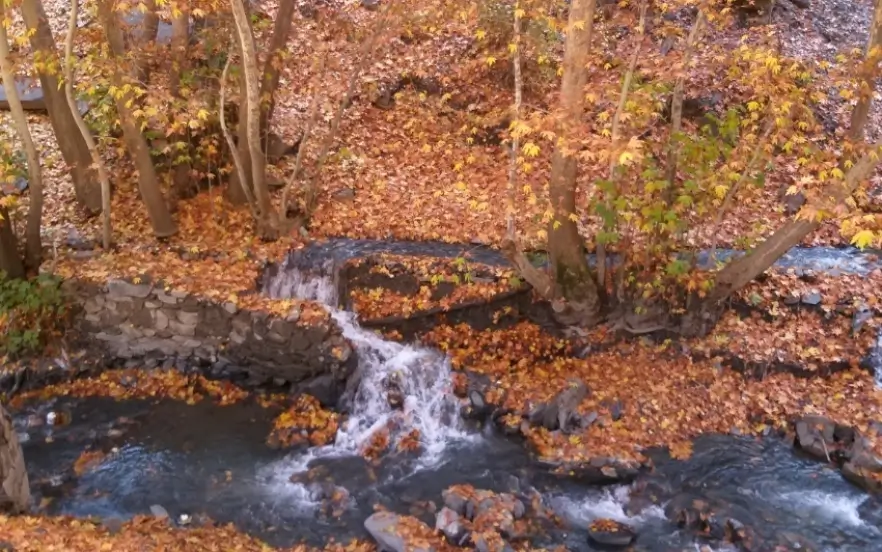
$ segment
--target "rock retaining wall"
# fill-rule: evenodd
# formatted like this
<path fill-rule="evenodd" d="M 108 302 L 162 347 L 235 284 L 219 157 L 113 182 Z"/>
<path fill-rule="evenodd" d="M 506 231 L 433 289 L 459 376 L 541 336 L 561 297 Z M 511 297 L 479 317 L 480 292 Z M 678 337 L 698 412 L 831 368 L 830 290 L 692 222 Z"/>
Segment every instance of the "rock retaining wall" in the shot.
<path fill-rule="evenodd" d="M 262 311 L 241 310 L 233 303 L 216 301 L 169 289 L 157 284 L 111 279 L 105 285 L 68 281 L 64 285 L 80 305 L 74 319 L 75 328 L 80 335 L 101 343 L 108 353 L 118 358 L 142 360 L 150 367 L 170 358 L 183 359 L 211 368 L 212 374 L 219 377 L 246 373 L 250 384 L 297 384 L 321 377 L 329 386 L 343 388 L 356 363 L 352 348 L 342 336 L 339 327 L 329 318 L 323 321 L 306 323 L 300 317 L 300 307 L 294 306 L 284 318 Z"/>

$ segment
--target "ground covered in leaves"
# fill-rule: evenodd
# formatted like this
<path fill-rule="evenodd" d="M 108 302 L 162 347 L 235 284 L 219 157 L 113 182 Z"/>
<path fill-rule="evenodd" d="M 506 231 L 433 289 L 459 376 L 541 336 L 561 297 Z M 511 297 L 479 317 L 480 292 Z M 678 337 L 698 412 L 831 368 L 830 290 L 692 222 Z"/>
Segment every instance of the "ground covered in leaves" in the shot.
<path fill-rule="evenodd" d="M 277 549 L 241 533 L 231 526 L 213 526 L 183 530 L 174 528 L 165 520 L 143 517 L 138 517 L 120 527 L 110 530 L 97 522 L 59 517 L 45 517 L 23 516 L 14 517 L 0 516 L 0 545 L 7 544 L 21 552 L 90 552 L 103 551 L 140 552 L 146 550 L 224 552 L 266 552 L 272 550 L 291 552 L 310 552 L 316 549 L 304 546 Z M 375 546 L 365 543 L 354 542 L 344 546 L 330 544 L 324 549 L 328 552 L 366 552 L 375 550 Z"/>

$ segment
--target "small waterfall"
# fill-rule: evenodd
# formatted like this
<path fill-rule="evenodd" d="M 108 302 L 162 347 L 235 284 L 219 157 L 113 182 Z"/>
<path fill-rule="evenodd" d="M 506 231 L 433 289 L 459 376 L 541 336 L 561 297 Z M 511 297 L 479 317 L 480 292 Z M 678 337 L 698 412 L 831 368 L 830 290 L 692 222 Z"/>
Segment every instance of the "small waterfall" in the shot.
<path fill-rule="evenodd" d="M 460 420 L 458 403 L 451 393 L 452 373 L 449 359 L 433 350 L 389 341 L 358 326 L 355 314 L 338 308 L 336 268 L 332 262 L 325 263 L 314 275 L 288 262 L 265 282 L 265 293 L 274 298 L 297 298 L 322 302 L 356 350 L 359 361 L 355 376 L 360 380 L 350 410 L 349 417 L 339 430 L 333 445 L 312 450 L 309 454 L 314 457 L 341 454 L 355 454 L 368 444 L 375 433 L 385 427 L 394 427 L 396 436 L 403 436 L 418 429 L 423 452 L 422 463 L 429 465 L 437 461 L 449 442 L 467 438 Z M 393 378 L 403 397 L 402 409 L 393 408 L 386 397 L 389 378 Z"/>

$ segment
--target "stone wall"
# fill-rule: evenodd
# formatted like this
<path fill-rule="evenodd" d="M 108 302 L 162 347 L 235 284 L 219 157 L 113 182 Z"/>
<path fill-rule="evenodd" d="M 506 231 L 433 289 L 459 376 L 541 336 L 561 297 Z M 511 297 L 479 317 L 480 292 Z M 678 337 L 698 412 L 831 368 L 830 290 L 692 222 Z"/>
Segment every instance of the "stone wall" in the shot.
<path fill-rule="evenodd" d="M 318 322 L 303 323 L 297 305 L 284 317 L 257 310 L 241 310 L 231 302 L 219 302 L 166 288 L 160 284 L 111 279 L 104 286 L 70 280 L 64 285 L 80 305 L 74 318 L 75 330 L 82 336 L 101 345 L 111 356 L 145 363 L 149 368 L 170 359 L 182 360 L 209 368 L 216 377 L 247 375 L 249 384 L 306 384 L 320 377 L 325 385 L 342 390 L 355 365 L 353 350 L 331 318 Z"/>

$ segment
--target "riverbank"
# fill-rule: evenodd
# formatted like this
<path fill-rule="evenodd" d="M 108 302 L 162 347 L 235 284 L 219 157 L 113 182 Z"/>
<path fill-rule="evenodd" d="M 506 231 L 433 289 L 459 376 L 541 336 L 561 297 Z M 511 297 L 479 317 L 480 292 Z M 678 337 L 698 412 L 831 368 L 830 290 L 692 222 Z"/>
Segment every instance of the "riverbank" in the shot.
<path fill-rule="evenodd" d="M 197 420 L 206 398 L 235 414 L 255 397 L 262 410 L 245 410 L 248 419 L 266 419 L 265 425 L 242 433 L 255 442 L 253 449 L 265 449 L 273 426 L 296 439 L 282 438 L 278 444 L 301 442 L 289 456 L 273 461 L 246 456 L 234 471 L 273 465 L 273 492 L 292 493 L 314 504 L 307 485 L 287 480 L 299 472 L 327 474 L 347 493 L 366 493 L 358 504 L 383 504 L 368 473 L 347 467 L 345 473 L 365 473 L 346 483 L 331 459 L 367 457 L 392 478 L 440 477 L 410 455 L 432 454 L 457 471 L 499 468 L 500 456 L 522 458 L 524 441 L 539 457 L 516 465 L 540 481 L 557 470 L 565 483 L 589 491 L 595 483 L 627 485 L 639 495 L 659 457 L 655 450 L 666 447 L 677 462 L 700 462 L 713 448 L 696 455 L 695 446 L 717 433 L 731 449 L 734 443 L 780 443 L 774 455 L 756 450 L 732 458 L 733 465 L 796 462 L 793 447 L 813 455 L 812 469 L 824 470 L 825 464 L 841 468 L 856 482 L 875 489 L 881 402 L 870 371 L 858 367 L 875 341 L 876 327 L 871 319 L 852 336 L 855 311 L 835 307 L 848 298 L 833 292 L 826 274 L 777 272 L 750 290 L 764 300 L 744 303 L 746 311 L 735 309 L 715 333 L 701 340 L 669 342 L 594 334 L 565 336 L 532 320 L 543 311 L 531 302 L 493 306 L 492 297 L 513 291 L 510 270 L 453 257 L 409 258 L 400 255 L 372 256 L 335 266 L 347 279 L 334 278 L 318 254 L 272 269 L 260 280 L 275 302 L 296 294 L 340 325 L 359 359 L 363 395 L 341 414 L 289 395 L 253 389 L 249 392 L 177 365 L 159 362 L 130 368 L 59 384 L 18 397 L 15 408 L 102 396 L 122 401 L 173 399 L 188 411 L 177 411 L 193 436 L 218 432 L 219 412 L 205 411 L 205 430 Z M 365 322 L 382 318 L 389 296 L 381 291 L 384 283 L 397 286 L 395 309 L 413 316 L 441 307 L 413 337 L 429 350 L 404 344 L 359 329 L 355 318 L 334 306 L 350 302 L 363 312 Z M 142 434 L 121 433 L 121 445 L 151 442 L 175 458 L 177 425 L 160 403 L 145 408 Z M 450 323 L 459 303 L 478 299 L 492 307 L 478 317 L 488 328 Z M 117 462 L 144 461 L 136 452 L 134 456 L 102 456 L 85 465 L 83 481 L 98 480 Z M 359 528 L 369 512 L 331 504 L 329 512 L 339 511 L 354 538 L 367 538 Z M 814 328 L 800 339 L 818 338 L 817 352 L 785 347 L 787 328 Z M 175 460 L 164 484 L 175 488 L 175 477 L 205 468 L 192 459 Z M 491 448 L 462 449 L 457 440 L 487 437 L 489 431 Z M 247 485 L 227 496 L 247 507 L 251 491 Z M 670 523 L 692 511 L 682 504 L 660 518 Z M 233 423 L 223 422 L 223 431 L 212 439 L 238 440 Z M 448 415 L 450 405 L 458 405 L 466 419 L 462 428 Z M 879 271 L 871 271 L 869 287 L 852 286 L 856 296 L 866 298 Z M 89 440 L 69 458 L 69 466 L 94 447 Z M 653 505 L 680 504 L 682 488 Z M 106 489 L 114 501 L 127 501 L 130 491 Z M 406 513 L 415 502 L 391 500 L 395 511 Z M 501 492 L 504 481 L 472 480 Z M 417 501 L 438 501 L 443 488 L 438 488 Z M 575 531 L 604 516 L 596 513 L 581 521 Z M 449 354 L 452 367 L 430 349 L 436 347 Z M 618 509 L 639 502 L 627 492 Z M 435 484 L 464 482 L 450 473 Z M 422 511 L 423 521 L 431 528 L 435 513 Z M 173 510 L 174 501 L 161 494 L 158 502 Z M 137 514 L 152 505 L 144 503 L 124 511 Z M 685 539 L 702 531 L 686 523 Z M 767 367 L 766 372 L 742 369 L 750 363 Z M 819 285 L 820 302 L 812 294 L 805 285 Z M 78 493 L 97 488 L 75 482 Z M 444 450 L 466 463 L 451 463 Z M 408 483 L 390 496 L 407 494 Z M 644 529 L 642 538 L 649 539 L 656 529 Z M 251 526 L 227 512 L 228 520 Z M 233 460 L 229 452 L 211 457 Z M 305 443 L 331 448 L 305 449 Z M 848 488 L 840 475 L 827 471 Z M 743 513 L 732 518 L 746 524 Z"/>

